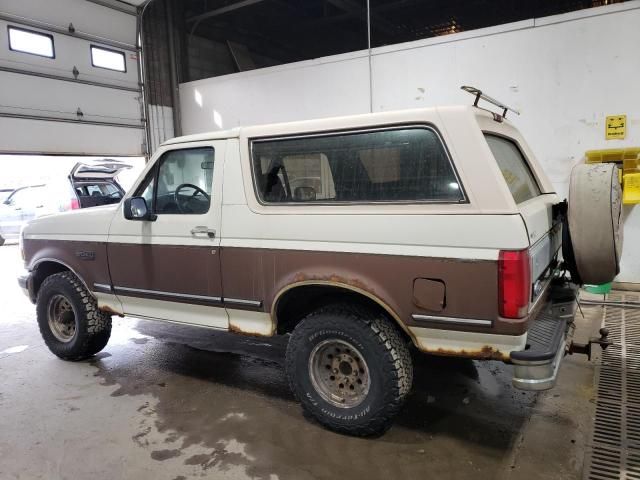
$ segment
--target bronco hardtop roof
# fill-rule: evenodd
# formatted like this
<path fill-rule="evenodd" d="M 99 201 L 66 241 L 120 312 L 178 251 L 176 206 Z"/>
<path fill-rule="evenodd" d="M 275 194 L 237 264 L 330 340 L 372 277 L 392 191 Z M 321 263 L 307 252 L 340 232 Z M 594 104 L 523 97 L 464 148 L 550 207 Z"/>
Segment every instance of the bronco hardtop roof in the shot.
<path fill-rule="evenodd" d="M 425 121 L 441 113 L 464 115 L 492 116 L 492 113 L 473 106 L 458 106 L 433 107 L 414 109 L 407 109 L 324 118 L 240 127 L 227 130 L 206 132 L 178 137 L 165 141 L 162 145 L 173 145 L 183 143 L 234 138 L 238 138 L 245 135 L 249 137 L 260 135 L 263 131 L 267 136 L 275 132 L 301 133 L 308 132 L 327 131 L 370 126 L 377 124 L 402 123 L 415 123 L 419 117 L 424 117 Z"/>

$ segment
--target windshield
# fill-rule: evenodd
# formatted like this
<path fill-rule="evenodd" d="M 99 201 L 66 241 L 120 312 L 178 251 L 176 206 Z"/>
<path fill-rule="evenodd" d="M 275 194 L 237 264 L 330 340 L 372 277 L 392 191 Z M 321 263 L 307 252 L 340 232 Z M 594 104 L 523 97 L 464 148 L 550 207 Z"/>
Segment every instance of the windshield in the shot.
<path fill-rule="evenodd" d="M 509 188 L 515 202 L 519 204 L 542 194 L 525 157 L 515 142 L 507 138 L 496 135 L 485 133 L 485 137 L 495 159 Z"/>

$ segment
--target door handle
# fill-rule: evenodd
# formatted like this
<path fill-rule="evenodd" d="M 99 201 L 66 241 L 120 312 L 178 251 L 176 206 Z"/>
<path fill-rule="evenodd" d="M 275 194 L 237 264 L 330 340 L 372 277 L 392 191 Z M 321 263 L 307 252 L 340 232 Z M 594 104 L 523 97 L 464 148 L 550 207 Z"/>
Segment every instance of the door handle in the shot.
<path fill-rule="evenodd" d="M 204 226 L 197 226 L 190 230 L 192 236 L 198 236 L 205 235 L 209 238 L 215 238 L 216 233 L 215 229 L 209 229 L 208 227 Z"/>

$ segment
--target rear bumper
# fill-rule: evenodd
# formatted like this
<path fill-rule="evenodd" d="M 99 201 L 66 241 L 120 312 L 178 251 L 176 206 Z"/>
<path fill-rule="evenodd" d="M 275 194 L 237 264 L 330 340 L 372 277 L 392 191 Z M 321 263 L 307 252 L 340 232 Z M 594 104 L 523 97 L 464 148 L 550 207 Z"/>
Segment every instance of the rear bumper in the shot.
<path fill-rule="evenodd" d="M 514 387 L 524 390 L 537 391 L 550 389 L 555 385 L 560 365 L 565 354 L 567 342 L 572 332 L 570 328 L 577 308 L 576 293 L 577 287 L 569 284 L 559 284 L 553 286 L 549 303 L 532 323 L 527 335 L 527 348 L 522 351 L 511 351 L 510 360 L 515 365 L 513 381 Z"/>

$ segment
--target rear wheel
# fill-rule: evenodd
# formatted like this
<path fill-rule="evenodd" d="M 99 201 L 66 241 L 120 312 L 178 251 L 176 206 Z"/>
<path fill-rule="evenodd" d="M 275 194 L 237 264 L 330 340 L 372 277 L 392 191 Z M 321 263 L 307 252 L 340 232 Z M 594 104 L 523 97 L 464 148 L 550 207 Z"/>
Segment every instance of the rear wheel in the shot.
<path fill-rule="evenodd" d="M 361 436 L 379 434 L 389 428 L 395 416 L 400 410 L 411 387 L 413 374 L 411 358 L 407 343 L 395 326 L 382 316 L 369 310 L 347 305 L 333 305 L 319 310 L 309 315 L 296 326 L 288 345 L 286 357 L 287 374 L 291 388 L 307 412 L 323 425 L 337 432 Z"/>
<path fill-rule="evenodd" d="M 3 246 L 5 242 L 5 240 L 0 234 L 0 246 Z"/>
<path fill-rule="evenodd" d="M 101 351 L 107 344 L 111 331 L 111 317 L 98 309 L 96 301 L 86 289 L 80 280 L 72 272 L 63 272 L 47 277 L 40 288 L 37 298 L 37 316 L 40 332 L 46 344 L 52 353 L 65 360 L 81 360 L 89 357 Z"/>

